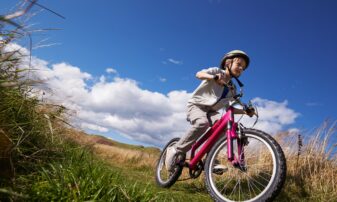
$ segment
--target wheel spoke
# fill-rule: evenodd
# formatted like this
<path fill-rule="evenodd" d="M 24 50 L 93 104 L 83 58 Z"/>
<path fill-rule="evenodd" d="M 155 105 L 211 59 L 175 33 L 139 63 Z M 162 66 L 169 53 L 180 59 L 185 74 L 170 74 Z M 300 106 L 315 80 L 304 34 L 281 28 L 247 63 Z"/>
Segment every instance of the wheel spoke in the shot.
<path fill-rule="evenodd" d="M 224 185 L 222 190 L 220 190 L 220 193 L 226 194 L 225 193 L 227 186 L 229 183 L 230 182 L 231 182 L 233 178 L 234 177 L 230 178 L 228 182 Z"/>
<path fill-rule="evenodd" d="M 270 177 L 273 175 L 271 173 L 269 173 L 273 171 L 267 172 L 269 171 L 261 171 L 261 170 L 256 168 L 252 168 L 248 167 L 249 171 L 255 171 L 257 173 L 266 175 Z"/>
<path fill-rule="evenodd" d="M 241 199 L 241 194 L 240 196 L 241 192 L 241 178 L 239 178 L 239 202 Z"/>
<path fill-rule="evenodd" d="M 262 184 L 258 181 L 245 173 L 246 176 L 254 182 L 255 182 L 261 186 L 264 187 L 266 186 Z M 254 183 L 253 183 L 254 185 L 256 184 Z"/>
<path fill-rule="evenodd" d="M 231 196 L 234 192 L 238 184 L 238 182 L 237 182 L 234 187 L 230 195 L 228 196 Z"/>
<path fill-rule="evenodd" d="M 251 181 L 253 182 L 249 183 L 253 185 L 251 186 L 255 195 L 256 195 L 255 191 L 254 190 L 254 186 L 259 192 L 263 192 L 259 189 L 258 185 L 257 187 L 253 181 L 256 181 L 254 180 Z M 247 181 L 250 182 L 250 180 Z"/>
<path fill-rule="evenodd" d="M 259 163 L 255 164 L 250 164 L 250 166 L 256 167 L 257 166 L 266 165 L 270 165 L 270 163 Z"/>
<path fill-rule="evenodd" d="M 275 164 L 278 163 L 284 164 L 284 160 L 282 158 L 282 154 L 274 153 L 281 150 L 278 144 L 276 143 L 264 133 L 255 130 L 245 129 L 244 133 L 249 140 L 249 144 L 244 146 L 239 156 L 238 151 L 238 146 L 236 140 L 233 143 L 233 148 L 234 154 L 239 160 L 242 159 L 243 167 L 247 169 L 247 170 L 232 165 L 227 159 L 227 143 L 225 139 L 215 145 L 208 154 L 205 165 L 206 177 L 206 184 L 214 200 L 245 201 L 253 200 L 258 201 L 260 200 L 268 194 L 268 198 L 273 196 L 271 194 L 277 192 L 280 186 L 274 185 L 275 184 L 270 182 L 277 179 L 278 183 L 283 183 L 283 180 L 278 179 L 281 175 L 277 172 L 286 172 L 279 169 L 281 165 Z M 222 174 L 223 178 L 212 172 L 215 159 L 219 160 L 218 164 L 227 167 L 225 174 Z"/>
<path fill-rule="evenodd" d="M 249 194 L 251 198 L 251 191 L 250 186 L 252 189 L 253 193 L 254 191 L 254 197 L 256 194 L 253 188 L 254 187 L 251 187 L 250 183 L 249 179 L 247 182 L 248 186 Z"/>

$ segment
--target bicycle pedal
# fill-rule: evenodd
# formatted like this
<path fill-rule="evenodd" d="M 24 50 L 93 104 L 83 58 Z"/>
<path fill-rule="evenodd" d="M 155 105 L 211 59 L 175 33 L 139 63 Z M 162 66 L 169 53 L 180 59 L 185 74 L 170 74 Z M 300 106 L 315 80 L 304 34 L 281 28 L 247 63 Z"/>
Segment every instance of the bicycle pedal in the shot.
<path fill-rule="evenodd" d="M 221 175 L 229 170 L 227 169 L 229 168 L 213 168 L 213 171 L 212 171 L 214 174 Z"/>
<path fill-rule="evenodd" d="M 228 168 L 222 165 L 218 165 L 214 166 L 212 173 L 213 172 L 215 174 L 220 175 L 225 174 L 223 173 L 228 171 Z"/>

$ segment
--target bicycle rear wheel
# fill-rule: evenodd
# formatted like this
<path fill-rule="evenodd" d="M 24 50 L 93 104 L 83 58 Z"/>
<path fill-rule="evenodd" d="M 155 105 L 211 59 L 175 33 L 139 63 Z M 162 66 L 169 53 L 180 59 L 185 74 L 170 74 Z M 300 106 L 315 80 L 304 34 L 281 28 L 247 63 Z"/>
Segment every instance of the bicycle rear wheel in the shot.
<path fill-rule="evenodd" d="M 167 148 L 175 144 L 179 141 L 180 138 L 173 138 L 175 139 L 170 140 L 164 148 L 160 155 L 160 157 L 157 163 L 156 170 L 156 183 L 160 186 L 166 188 L 168 188 L 172 186 L 177 180 L 178 179 L 182 172 L 183 168 L 182 166 L 176 165 L 173 171 L 171 172 L 168 171 L 165 166 L 165 161 Z"/>
<path fill-rule="evenodd" d="M 207 156 L 205 166 L 205 170 L 206 186 L 209 193 L 215 201 L 271 201 L 280 191 L 284 183 L 286 175 L 286 161 L 282 150 L 278 143 L 269 135 L 261 131 L 253 129 L 244 129 L 243 131 L 248 141 L 243 150 L 243 153 L 245 157 L 244 164 L 240 166 L 233 166 L 227 159 L 227 142 L 226 138 L 222 138 L 216 143 Z M 237 157 L 237 140 L 235 140 L 233 144 L 234 153 Z"/>

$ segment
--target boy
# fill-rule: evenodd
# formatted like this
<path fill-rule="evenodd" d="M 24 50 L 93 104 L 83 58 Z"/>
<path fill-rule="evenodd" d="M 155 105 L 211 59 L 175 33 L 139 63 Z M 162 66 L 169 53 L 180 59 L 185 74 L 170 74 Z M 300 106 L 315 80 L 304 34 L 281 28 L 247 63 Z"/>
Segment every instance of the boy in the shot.
<path fill-rule="evenodd" d="M 249 56 L 244 52 L 240 50 L 233 50 L 224 55 L 219 68 L 217 67 L 210 68 L 199 71 L 196 75 L 197 78 L 203 80 L 196 90 L 193 93 L 187 104 L 187 120 L 191 123 L 192 127 L 177 143 L 177 144 L 168 148 L 165 161 L 166 169 L 171 172 L 176 162 L 176 156 L 183 157 L 179 161 L 184 160 L 186 152 L 188 152 L 199 137 L 206 131 L 208 127 L 212 126 L 215 122 L 221 118 L 221 114 L 217 111 L 228 106 L 234 95 L 236 95 L 236 89 L 231 80 L 234 77 L 238 78 L 248 66 L 250 61 Z M 250 116 L 254 115 L 255 111 L 245 111 L 241 109 L 235 109 L 234 114 L 246 114 Z M 183 155 L 176 155 L 181 154 Z"/>

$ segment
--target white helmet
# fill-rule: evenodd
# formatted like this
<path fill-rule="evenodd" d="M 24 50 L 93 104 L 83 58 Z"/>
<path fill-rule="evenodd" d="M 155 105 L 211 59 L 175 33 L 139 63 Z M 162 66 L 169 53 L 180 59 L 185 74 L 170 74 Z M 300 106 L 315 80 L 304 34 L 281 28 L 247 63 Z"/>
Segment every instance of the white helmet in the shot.
<path fill-rule="evenodd" d="M 225 69 L 224 67 L 227 59 L 232 59 L 236 57 L 239 57 L 244 59 L 246 63 L 246 69 L 249 65 L 250 60 L 248 55 L 243 51 L 239 50 L 233 50 L 225 54 L 221 62 L 220 67 L 221 69 Z"/>

